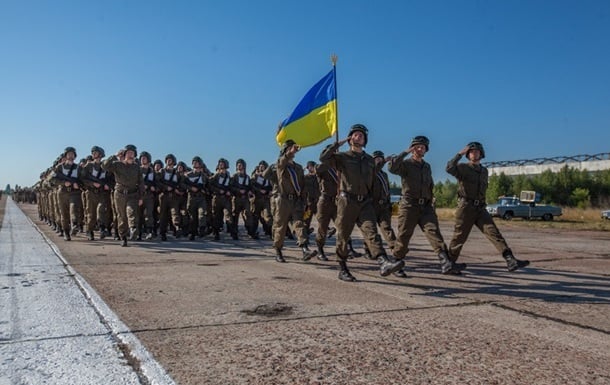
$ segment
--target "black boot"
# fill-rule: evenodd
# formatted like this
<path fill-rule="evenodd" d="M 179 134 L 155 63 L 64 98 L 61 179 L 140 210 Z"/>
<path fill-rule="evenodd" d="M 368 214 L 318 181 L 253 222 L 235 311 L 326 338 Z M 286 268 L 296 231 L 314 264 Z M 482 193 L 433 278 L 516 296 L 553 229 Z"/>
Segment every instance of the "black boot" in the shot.
<path fill-rule="evenodd" d="M 93 241 L 94 239 L 94 235 L 93 231 L 88 231 L 87 234 L 87 238 L 89 241 Z"/>
<path fill-rule="evenodd" d="M 372 255 L 370 251 L 366 245 L 365 243 L 365 257 L 370 260 L 375 260 L 376 258 Z"/>
<path fill-rule="evenodd" d="M 215 241 L 219 241 L 220 239 L 219 231 L 215 229 L 213 232 L 214 232 L 214 239 Z"/>
<path fill-rule="evenodd" d="M 527 266 L 531 263 L 527 260 L 519 260 L 514 257 L 511 250 L 509 249 L 508 249 L 503 252 L 503 258 L 506 260 L 507 266 L 508 271 L 511 272 Z"/>
<path fill-rule="evenodd" d="M 327 238 L 331 238 L 337 231 L 338 230 L 334 227 L 333 227 L 329 229 L 327 233 Z"/>
<path fill-rule="evenodd" d="M 302 260 L 304 261 L 308 261 L 309 260 L 317 255 L 317 251 L 315 250 L 310 250 L 307 244 L 306 244 L 301 247 L 303 254 Z"/>
<path fill-rule="evenodd" d="M 322 261 L 328 261 L 327 255 L 326 257 L 323 247 L 324 246 L 318 246 L 317 251 L 318 249 L 318 253 L 317 258 Z"/>
<path fill-rule="evenodd" d="M 407 275 L 404 268 L 402 268 L 398 270 L 392 273 L 397 277 L 402 278 L 407 278 Z"/>
<path fill-rule="evenodd" d="M 105 239 L 106 235 L 107 235 L 107 231 L 105 226 L 100 226 L 100 239 Z"/>
<path fill-rule="evenodd" d="M 67 231 L 65 231 L 64 234 L 64 240 L 67 241 L 71 241 L 71 236 L 69 232 Z"/>
<path fill-rule="evenodd" d="M 122 247 L 126 247 L 127 245 L 127 236 L 123 236 L 122 239 L 121 247 L 122 245 Z"/>
<path fill-rule="evenodd" d="M 167 234 L 165 233 L 161 233 L 161 241 L 167 241 Z"/>
<path fill-rule="evenodd" d="M 351 274 L 347 267 L 346 261 L 342 259 L 338 261 L 341 269 L 338 276 L 339 279 L 348 282 L 352 282 L 356 281 L 356 278 L 352 275 Z"/>
<path fill-rule="evenodd" d="M 381 276 L 387 276 L 403 268 L 404 266 L 404 260 L 395 260 L 393 257 L 383 254 L 377 257 L 380 266 L 380 272 Z"/>
<path fill-rule="evenodd" d="M 456 264 L 452 262 L 448 255 L 446 251 L 442 250 L 438 255 L 439 260 L 442 274 L 452 274 L 457 275 L 461 274 L 461 271 L 466 268 L 466 264 Z"/>
<path fill-rule="evenodd" d="M 286 261 L 283 256 L 281 249 L 277 249 L 276 247 L 275 252 L 276 255 L 275 258 L 276 261 L 281 263 L 285 263 Z"/>

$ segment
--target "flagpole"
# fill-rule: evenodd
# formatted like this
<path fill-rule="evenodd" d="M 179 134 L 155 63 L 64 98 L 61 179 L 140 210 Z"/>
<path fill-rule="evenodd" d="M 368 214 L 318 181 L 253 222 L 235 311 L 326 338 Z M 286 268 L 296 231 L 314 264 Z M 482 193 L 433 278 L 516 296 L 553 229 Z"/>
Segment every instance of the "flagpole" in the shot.
<path fill-rule="evenodd" d="M 338 56 L 336 54 L 332 54 L 331 56 L 331 60 L 333 67 L 333 72 L 335 83 L 335 103 L 337 104 L 335 114 L 335 120 L 336 130 L 335 137 L 337 143 L 339 140 L 339 135 L 338 114 L 338 94 L 337 83 L 336 64 L 338 60 Z"/>

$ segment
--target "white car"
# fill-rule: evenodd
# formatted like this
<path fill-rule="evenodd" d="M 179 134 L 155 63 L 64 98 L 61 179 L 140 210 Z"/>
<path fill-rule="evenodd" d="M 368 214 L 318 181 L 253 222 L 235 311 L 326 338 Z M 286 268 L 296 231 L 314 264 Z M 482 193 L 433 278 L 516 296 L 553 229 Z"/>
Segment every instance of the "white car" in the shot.
<path fill-rule="evenodd" d="M 601 218 L 603 219 L 610 220 L 610 210 L 603 210 L 601 213 Z"/>

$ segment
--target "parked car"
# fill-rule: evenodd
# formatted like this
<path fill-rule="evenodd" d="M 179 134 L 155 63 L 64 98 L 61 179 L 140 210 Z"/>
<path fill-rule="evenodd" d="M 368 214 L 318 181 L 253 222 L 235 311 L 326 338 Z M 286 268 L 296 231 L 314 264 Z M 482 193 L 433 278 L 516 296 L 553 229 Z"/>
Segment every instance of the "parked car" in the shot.
<path fill-rule="evenodd" d="M 524 219 L 540 218 L 546 221 L 554 220 L 554 218 L 562 215 L 562 210 L 560 207 L 548 205 L 539 205 L 533 202 L 528 203 L 522 202 L 518 197 L 514 196 L 512 197 L 501 197 L 496 204 L 487 205 L 487 211 L 493 216 L 509 220 L 513 218 L 526 218 Z"/>
<path fill-rule="evenodd" d="M 610 210 L 605 210 L 601 211 L 601 218 L 606 220 L 610 220 Z"/>

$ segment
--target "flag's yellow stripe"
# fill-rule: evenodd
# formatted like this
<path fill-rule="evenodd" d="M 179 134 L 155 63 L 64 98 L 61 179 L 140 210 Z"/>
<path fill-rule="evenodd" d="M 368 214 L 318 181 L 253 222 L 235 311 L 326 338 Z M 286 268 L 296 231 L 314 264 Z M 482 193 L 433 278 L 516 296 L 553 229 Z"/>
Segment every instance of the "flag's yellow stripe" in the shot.
<path fill-rule="evenodd" d="M 308 114 L 282 128 L 278 133 L 276 137 L 276 142 L 280 145 L 289 139 L 294 140 L 298 145 L 303 147 L 313 145 L 319 143 L 335 134 L 336 130 L 336 118 L 337 108 L 336 99 L 330 101 L 325 105 L 313 110 Z"/>

